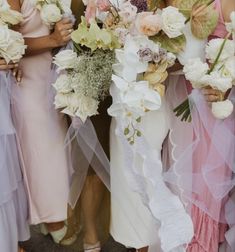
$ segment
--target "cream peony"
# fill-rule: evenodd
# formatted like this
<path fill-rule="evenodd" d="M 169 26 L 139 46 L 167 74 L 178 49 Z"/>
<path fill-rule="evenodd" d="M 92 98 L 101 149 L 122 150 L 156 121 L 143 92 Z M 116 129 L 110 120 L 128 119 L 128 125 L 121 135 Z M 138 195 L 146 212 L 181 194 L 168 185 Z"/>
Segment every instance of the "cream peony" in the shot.
<path fill-rule="evenodd" d="M 53 63 L 57 65 L 58 66 L 58 70 L 70 69 L 74 69 L 76 66 L 77 61 L 78 63 L 78 58 L 76 52 L 75 52 L 72 50 L 66 49 L 68 50 L 64 50 L 55 55 Z"/>
<path fill-rule="evenodd" d="M 139 13 L 136 20 L 136 27 L 139 32 L 144 35 L 149 36 L 153 36 L 159 33 L 159 32 L 162 28 L 161 16 L 158 14 L 154 14 L 150 12 L 141 12 L 143 13 Z"/>
<path fill-rule="evenodd" d="M 183 34 L 183 28 L 185 27 L 185 23 L 186 19 L 183 14 L 181 14 L 177 8 L 170 6 L 168 7 L 163 9 L 162 12 L 162 30 L 166 33 L 169 38 L 175 38 Z"/>
<path fill-rule="evenodd" d="M 46 4 L 42 6 L 41 13 L 41 17 L 44 23 L 49 26 L 54 25 L 54 24 L 62 19 L 62 15 L 60 9 L 54 4 Z"/>
<path fill-rule="evenodd" d="M 52 84 L 54 88 L 55 88 L 57 92 L 62 93 L 68 93 L 72 91 L 73 89 L 71 87 L 70 83 L 70 79 L 67 74 L 63 74 L 59 76 L 54 84 Z"/>
<path fill-rule="evenodd" d="M 207 44 L 206 49 L 206 57 L 209 61 L 209 62 L 213 63 L 218 55 L 224 39 L 218 38 L 217 39 L 213 39 Z M 224 61 L 230 57 L 235 54 L 235 44 L 233 40 L 227 40 L 225 44 L 224 48 L 220 56 L 219 61 Z"/>
<path fill-rule="evenodd" d="M 231 101 L 227 99 L 227 100 L 219 102 L 213 102 L 212 105 L 212 112 L 214 116 L 218 119 L 224 119 L 228 117 L 232 114 L 233 110 L 233 105 Z"/>
<path fill-rule="evenodd" d="M 196 58 L 194 59 L 190 59 L 186 64 L 183 69 L 183 71 L 185 74 L 186 79 L 190 81 L 192 84 L 194 88 L 199 88 L 203 87 L 204 83 L 203 84 L 202 78 L 205 76 L 209 69 L 209 67 L 207 63 L 203 63 L 200 58 Z"/>
<path fill-rule="evenodd" d="M 98 107 L 99 101 L 96 100 L 90 97 L 89 97 L 82 95 L 78 95 L 78 108 L 75 114 L 77 116 L 84 122 L 86 121 L 87 117 L 89 117 L 98 114 Z"/>

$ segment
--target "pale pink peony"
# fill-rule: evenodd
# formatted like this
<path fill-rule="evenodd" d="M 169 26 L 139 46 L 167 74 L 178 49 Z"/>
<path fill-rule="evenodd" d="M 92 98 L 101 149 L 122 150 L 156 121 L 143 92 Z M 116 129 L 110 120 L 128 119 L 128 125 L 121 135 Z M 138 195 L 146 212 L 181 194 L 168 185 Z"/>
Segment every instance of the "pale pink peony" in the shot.
<path fill-rule="evenodd" d="M 101 11 L 105 12 L 109 10 L 111 6 L 110 7 L 110 3 L 109 0 L 97 0 L 97 2 L 96 2 L 98 10 Z"/>
<path fill-rule="evenodd" d="M 143 12 L 139 14 L 138 15 L 136 22 L 136 27 L 138 31 L 139 32 L 147 36 L 153 36 L 157 34 L 161 31 L 162 27 L 161 16 L 158 14 L 154 14 L 150 12 Z"/>

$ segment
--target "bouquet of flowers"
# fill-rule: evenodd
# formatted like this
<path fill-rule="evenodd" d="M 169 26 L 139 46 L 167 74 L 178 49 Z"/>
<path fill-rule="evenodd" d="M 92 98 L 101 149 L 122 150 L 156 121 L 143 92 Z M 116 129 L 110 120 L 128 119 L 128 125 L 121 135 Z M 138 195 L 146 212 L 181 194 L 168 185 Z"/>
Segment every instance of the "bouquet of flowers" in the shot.
<path fill-rule="evenodd" d="M 32 0 L 36 7 L 40 12 L 41 18 L 45 24 L 52 28 L 53 28 L 54 24 L 61 20 L 63 16 L 71 16 L 72 14 L 72 12 L 70 8 L 63 2 L 65 1 L 57 0 Z"/>
<path fill-rule="evenodd" d="M 167 68 L 173 65 L 175 60 L 175 56 L 164 49 L 144 35 L 134 36 L 128 35 L 125 45 L 123 49 L 116 50 L 116 57 L 119 62 L 113 65 L 114 74 L 112 75 L 113 84 L 110 92 L 113 98 L 113 103 L 107 112 L 112 116 L 118 118 L 124 126 L 124 134 L 130 144 L 134 144 L 136 137 L 140 137 L 142 134 L 138 126 L 141 121 L 141 117 L 145 115 L 146 112 L 158 110 L 161 106 L 161 98 L 164 94 L 164 87 L 163 83 L 167 77 Z"/>
<path fill-rule="evenodd" d="M 111 82 L 112 70 L 112 65 L 114 62 L 114 49 L 120 47 L 117 37 L 113 33 L 113 32 L 104 28 L 100 28 L 94 20 L 89 24 L 86 21 L 84 17 L 83 17 L 78 29 L 72 33 L 72 39 L 74 43 L 74 50 L 65 50 L 57 54 L 54 58 L 54 63 L 58 66 L 58 70 L 61 74 L 53 85 L 57 92 L 55 99 L 55 104 L 56 108 L 63 108 L 62 112 L 74 117 L 79 117 L 84 123 L 88 117 L 98 114 L 97 110 L 100 102 L 107 96 Z"/>
<path fill-rule="evenodd" d="M 206 49 L 206 58 L 208 63 L 202 62 L 199 58 L 194 59 L 190 59 L 184 67 L 184 71 L 186 79 L 192 83 L 193 88 L 201 89 L 202 88 L 210 87 L 225 93 L 235 84 L 235 44 L 234 40 L 229 39 L 234 30 L 233 22 L 235 16 L 233 12 L 231 15 L 231 22 L 226 27 L 230 27 L 229 32 L 225 39 L 213 39 L 207 44 Z M 221 97 L 221 101 L 212 103 L 212 112 L 215 117 L 219 119 L 224 119 L 232 113 L 233 109 L 233 105 L 231 101 L 227 99 L 223 101 L 224 97 Z M 191 120 L 191 117 L 188 98 L 174 110 L 177 116 L 182 116 L 183 121 Z"/>
<path fill-rule="evenodd" d="M 11 25 L 15 25 L 22 21 L 22 15 L 16 11 L 11 10 L 10 7 L 6 1 L 2 0 L 0 2 L 0 58 L 3 58 L 8 64 L 11 60 L 14 63 L 18 62 L 21 59 L 25 52 L 26 47 L 24 43 L 24 40 L 21 34 L 21 33 L 14 31 L 8 27 Z"/>
<path fill-rule="evenodd" d="M 134 144 L 136 137 L 140 137 L 142 134 L 140 127 L 141 117 L 150 111 L 158 110 L 161 106 L 161 98 L 164 94 L 165 89 L 164 82 L 168 76 L 167 69 L 175 63 L 176 56 L 167 47 L 163 46 L 158 39 L 160 33 L 168 37 L 170 42 L 171 39 L 182 41 L 183 36 L 182 31 L 185 25 L 186 18 L 182 15 L 176 7 L 168 7 L 162 10 L 156 8 L 155 12 L 151 11 L 147 11 L 147 5 L 133 5 L 131 1 L 126 1 L 118 7 L 110 7 L 111 12 L 104 18 L 104 23 L 117 34 L 123 47 L 122 49 L 116 49 L 116 63 L 112 65 L 114 73 L 112 77 L 113 83 L 110 90 L 113 100 L 112 106 L 108 109 L 108 113 L 112 116 L 117 118 L 123 124 L 123 132 L 130 144 Z"/>

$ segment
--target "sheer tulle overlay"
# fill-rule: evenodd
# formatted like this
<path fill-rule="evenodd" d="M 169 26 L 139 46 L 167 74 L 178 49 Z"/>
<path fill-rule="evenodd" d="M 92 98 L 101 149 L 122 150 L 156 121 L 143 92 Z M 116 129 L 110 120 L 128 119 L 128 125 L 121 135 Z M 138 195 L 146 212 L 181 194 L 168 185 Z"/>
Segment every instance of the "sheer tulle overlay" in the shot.
<path fill-rule="evenodd" d="M 178 191 L 184 201 L 188 206 L 194 222 L 195 234 L 193 241 L 190 245 L 189 251 L 217 251 L 220 242 L 224 241 L 224 235 L 226 228 L 225 224 L 234 224 L 234 220 L 229 219 L 229 213 L 235 210 L 231 200 L 229 200 L 229 194 L 235 184 L 234 179 L 232 175 L 234 171 L 234 158 L 235 130 L 234 113 L 228 118 L 224 120 L 216 120 L 213 116 L 209 107 L 200 91 L 194 89 L 189 97 L 190 101 L 192 117 L 192 123 L 182 122 L 172 113 L 172 127 L 169 139 L 170 145 L 166 144 L 164 149 L 165 155 L 164 162 L 169 169 L 164 176 L 166 181 Z M 179 104 L 187 97 L 187 85 L 183 76 L 173 76 L 169 79 L 168 98 L 171 102 L 172 111 Z M 234 89 L 230 94 L 230 99 L 234 102 Z M 203 234 L 207 231 L 206 240 Z M 184 136 L 182 139 L 182 132 L 184 132 Z"/>
<path fill-rule="evenodd" d="M 0 245 L 1 251 L 8 252 L 16 252 L 18 249 L 18 240 L 23 241 L 29 239 L 29 232 L 27 220 L 28 214 L 26 194 L 25 193 L 21 171 L 20 162 L 16 137 L 15 130 L 12 123 L 10 101 L 11 85 L 16 85 L 13 78 L 10 73 L 2 72 L 0 70 Z"/>

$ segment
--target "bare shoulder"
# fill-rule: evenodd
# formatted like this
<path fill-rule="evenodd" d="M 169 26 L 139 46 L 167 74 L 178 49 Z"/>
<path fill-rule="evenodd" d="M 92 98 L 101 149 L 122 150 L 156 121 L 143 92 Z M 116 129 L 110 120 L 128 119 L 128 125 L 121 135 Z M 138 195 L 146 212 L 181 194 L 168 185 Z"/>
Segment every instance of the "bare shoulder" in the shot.
<path fill-rule="evenodd" d="M 230 13 L 233 11 L 235 11 L 235 0 L 221 0 L 222 12 L 223 12 L 224 20 L 227 22 L 231 21 L 230 20 Z"/>
<path fill-rule="evenodd" d="M 21 0 L 7 0 L 12 9 L 20 12 L 21 10 Z"/>

